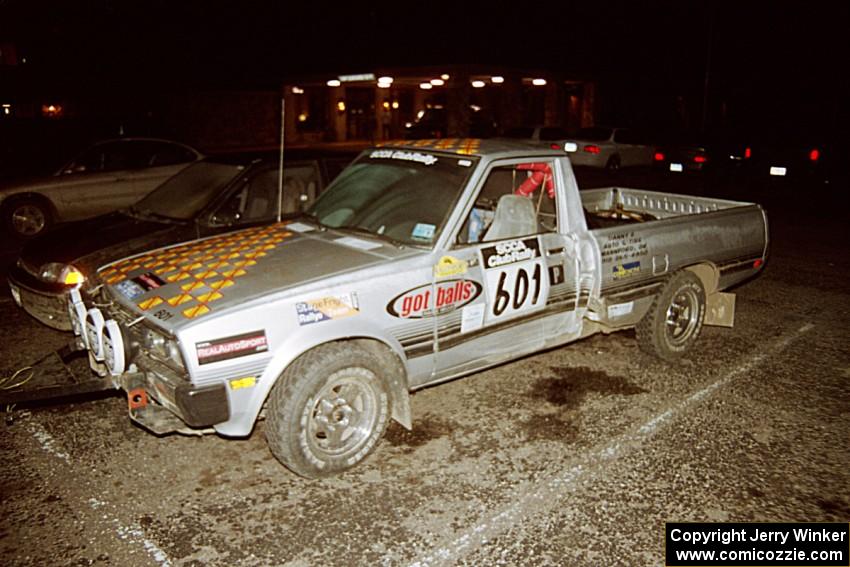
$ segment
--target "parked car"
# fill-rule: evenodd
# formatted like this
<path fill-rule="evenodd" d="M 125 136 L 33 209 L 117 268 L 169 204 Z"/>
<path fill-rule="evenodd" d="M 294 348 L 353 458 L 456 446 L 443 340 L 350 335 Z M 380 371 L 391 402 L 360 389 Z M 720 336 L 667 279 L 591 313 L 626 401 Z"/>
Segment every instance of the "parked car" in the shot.
<path fill-rule="evenodd" d="M 181 171 L 131 207 L 87 220 L 72 222 L 26 242 L 17 262 L 8 275 L 12 295 L 18 305 L 44 324 L 62 330 L 71 330 L 67 310 L 67 295 L 71 289 L 81 287 L 85 290 L 96 284 L 91 278 L 97 265 L 148 249 L 270 222 L 277 217 L 279 166 L 279 155 L 238 154 L 229 156 L 207 157 Z M 289 151 L 285 169 L 282 213 L 291 214 L 310 204 L 327 185 L 353 158 L 353 153 L 329 154 L 307 158 L 308 154 Z"/>
<path fill-rule="evenodd" d="M 579 130 L 576 136 L 565 141 L 563 148 L 568 154 L 573 165 L 603 168 L 614 172 L 622 167 L 652 166 L 655 148 L 649 141 L 646 134 L 636 129 L 612 127 L 595 126 Z"/>
<path fill-rule="evenodd" d="M 758 133 L 747 138 L 747 155 L 744 163 L 746 173 L 753 177 L 778 179 L 791 178 L 800 179 L 805 178 L 821 182 L 828 181 L 835 172 L 836 166 L 839 162 L 834 149 L 838 147 L 835 143 L 814 135 L 809 136 L 792 133 L 778 132 L 774 133 Z M 845 160 L 841 158 L 840 162 L 842 167 Z"/>
<path fill-rule="evenodd" d="M 533 142 L 541 142 L 549 144 L 552 149 L 561 149 L 570 137 L 566 129 L 560 126 L 519 126 L 507 130 L 502 137 Z"/>
<path fill-rule="evenodd" d="M 200 152 L 189 146 L 173 141 L 151 138 L 123 138 L 103 141 L 93 145 L 68 162 L 51 176 L 12 182 L 0 187 L 0 217 L 5 228 L 14 235 L 21 237 L 32 237 L 42 232 L 55 223 L 83 219 L 132 205 L 163 182 L 203 156 Z"/>
<path fill-rule="evenodd" d="M 664 134 L 662 142 L 658 145 L 654 154 L 654 164 L 659 169 L 673 173 L 716 171 L 714 172 L 728 171 L 740 165 L 750 158 L 752 150 L 746 144 L 731 137 L 718 134 L 701 134 L 686 132 L 677 132 Z"/>

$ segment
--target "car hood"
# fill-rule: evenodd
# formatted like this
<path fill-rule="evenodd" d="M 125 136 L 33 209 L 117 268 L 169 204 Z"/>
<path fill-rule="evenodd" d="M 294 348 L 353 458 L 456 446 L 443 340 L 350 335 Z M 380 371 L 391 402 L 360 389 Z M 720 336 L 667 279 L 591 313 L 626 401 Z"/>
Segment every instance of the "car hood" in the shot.
<path fill-rule="evenodd" d="M 49 262 L 58 262 L 70 264 L 85 272 L 105 263 L 150 249 L 193 237 L 193 226 L 186 224 L 172 224 L 129 216 L 122 213 L 112 213 L 83 221 L 68 223 L 27 243 L 22 252 L 21 257 L 28 265 L 37 267 Z"/>
<path fill-rule="evenodd" d="M 289 228 L 289 223 L 275 223 L 164 248 L 121 260 L 99 269 L 99 276 L 108 286 L 110 295 L 135 314 L 154 318 L 155 323 L 173 332 L 179 328 L 209 318 L 230 308 L 269 294 L 318 281 L 327 286 L 329 278 L 419 252 L 395 247 L 333 230 L 315 230 L 300 232 Z"/>

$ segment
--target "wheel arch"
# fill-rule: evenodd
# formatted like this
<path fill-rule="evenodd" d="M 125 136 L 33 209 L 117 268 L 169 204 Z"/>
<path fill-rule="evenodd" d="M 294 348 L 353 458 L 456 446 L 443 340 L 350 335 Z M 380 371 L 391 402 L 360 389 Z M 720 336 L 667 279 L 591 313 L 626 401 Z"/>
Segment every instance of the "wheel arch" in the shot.
<path fill-rule="evenodd" d="M 366 332 L 328 337 L 325 333 L 320 341 L 299 341 L 296 345 L 288 341 L 281 345 L 263 372 L 249 400 L 244 401 L 247 405 L 236 418 L 214 427 L 218 433 L 228 436 L 244 436 L 250 433 L 274 386 L 286 370 L 297 360 L 306 354 L 326 344 L 348 341 L 355 342 L 378 358 L 384 366 L 388 377 L 387 384 L 391 407 L 391 417 L 407 429 L 412 429 L 412 421 L 409 398 L 409 387 L 407 367 L 401 346 L 375 333 Z"/>

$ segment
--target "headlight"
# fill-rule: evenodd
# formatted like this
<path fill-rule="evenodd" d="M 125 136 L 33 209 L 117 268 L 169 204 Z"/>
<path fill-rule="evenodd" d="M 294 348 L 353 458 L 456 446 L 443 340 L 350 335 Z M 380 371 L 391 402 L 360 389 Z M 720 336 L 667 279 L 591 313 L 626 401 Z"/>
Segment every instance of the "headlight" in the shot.
<path fill-rule="evenodd" d="M 143 340 L 143 345 L 153 357 L 174 367 L 180 369 L 184 369 L 184 365 L 178 342 L 168 338 L 148 328 L 145 333 Z"/>
<path fill-rule="evenodd" d="M 39 278 L 45 282 L 54 283 L 60 283 L 71 286 L 79 285 L 85 281 L 85 277 L 78 269 L 71 265 L 62 263 L 53 262 L 42 265 L 39 271 Z"/>

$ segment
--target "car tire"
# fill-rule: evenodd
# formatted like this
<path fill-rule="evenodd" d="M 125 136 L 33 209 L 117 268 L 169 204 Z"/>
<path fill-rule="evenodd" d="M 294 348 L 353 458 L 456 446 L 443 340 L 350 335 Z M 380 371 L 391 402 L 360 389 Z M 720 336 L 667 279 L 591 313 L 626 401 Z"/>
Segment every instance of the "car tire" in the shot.
<path fill-rule="evenodd" d="M 13 235 L 22 238 L 31 238 L 44 232 L 52 224 L 52 217 L 49 204 L 42 199 L 28 197 L 10 199 L 8 203 L 4 203 L 2 211 L 3 221 L 8 232 Z"/>
<path fill-rule="evenodd" d="M 339 473 L 360 463 L 371 453 L 386 430 L 390 413 L 389 398 L 381 361 L 372 353 L 348 341 L 322 345 L 302 355 L 285 370 L 273 388 L 269 396 L 265 435 L 271 451 L 280 462 L 298 475 L 308 478 L 321 478 Z"/>
<path fill-rule="evenodd" d="M 608 160 L 605 165 L 605 169 L 610 172 L 615 172 L 619 170 L 621 166 L 621 161 L 619 155 L 612 155 Z"/>
<path fill-rule="evenodd" d="M 636 336 L 641 350 L 670 362 L 680 359 L 693 345 L 700 335 L 704 320 L 706 307 L 705 291 L 700 279 L 690 271 L 680 271 L 673 275 L 656 297 L 648 311 L 636 326 Z"/>

